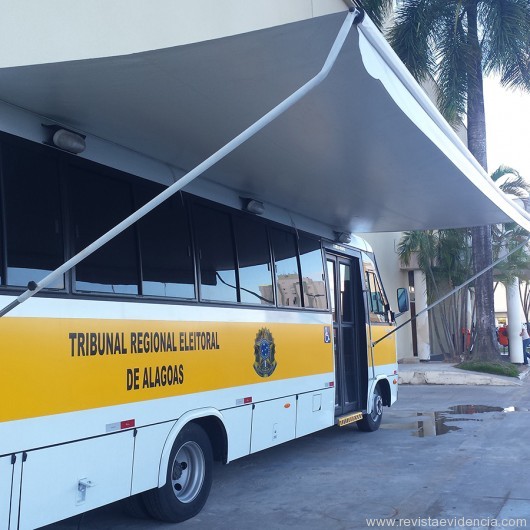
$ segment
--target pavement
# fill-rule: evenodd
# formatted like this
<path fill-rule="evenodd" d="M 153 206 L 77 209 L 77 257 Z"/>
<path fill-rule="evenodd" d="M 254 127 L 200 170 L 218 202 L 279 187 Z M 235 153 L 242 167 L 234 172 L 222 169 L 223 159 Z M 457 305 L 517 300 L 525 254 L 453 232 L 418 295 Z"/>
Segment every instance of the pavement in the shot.
<path fill-rule="evenodd" d="M 400 527 L 420 529 L 444 527 L 461 530 L 530 528 L 530 481 L 528 477 L 530 417 L 530 379 L 520 386 L 426 385 L 402 385 L 398 400 L 391 408 L 384 408 L 382 427 L 375 433 L 362 433 L 353 425 L 331 427 L 214 468 L 212 491 L 204 509 L 194 518 L 178 524 L 134 518 L 125 514 L 119 502 L 54 524 L 45 530 L 347 530 Z"/>
<path fill-rule="evenodd" d="M 522 382 L 529 375 L 530 371 L 529 366 L 521 366 L 521 372 L 518 378 L 483 373 L 458 369 L 455 364 L 437 361 L 406 361 L 399 364 L 399 384 L 422 384 L 445 385 L 482 385 L 505 386 L 520 386 Z"/>

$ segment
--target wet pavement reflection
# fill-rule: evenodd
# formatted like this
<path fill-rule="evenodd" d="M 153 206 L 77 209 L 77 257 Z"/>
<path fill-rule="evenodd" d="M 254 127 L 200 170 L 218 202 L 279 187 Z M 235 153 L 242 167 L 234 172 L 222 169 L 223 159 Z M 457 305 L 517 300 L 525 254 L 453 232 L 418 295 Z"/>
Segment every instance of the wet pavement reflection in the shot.
<path fill-rule="evenodd" d="M 496 413 L 528 412 L 530 409 L 512 406 L 508 407 L 502 407 L 482 405 L 458 405 L 449 407 L 446 411 L 426 412 L 411 412 L 406 414 L 393 417 L 382 424 L 380 428 L 389 429 L 410 430 L 412 435 L 418 437 L 429 437 L 442 435 L 450 432 L 462 430 L 462 426 L 453 424 L 457 422 L 475 421 L 480 422 L 487 418 L 487 414 Z M 486 416 L 480 417 L 459 417 L 462 416 L 471 416 L 478 414 L 486 414 Z"/>

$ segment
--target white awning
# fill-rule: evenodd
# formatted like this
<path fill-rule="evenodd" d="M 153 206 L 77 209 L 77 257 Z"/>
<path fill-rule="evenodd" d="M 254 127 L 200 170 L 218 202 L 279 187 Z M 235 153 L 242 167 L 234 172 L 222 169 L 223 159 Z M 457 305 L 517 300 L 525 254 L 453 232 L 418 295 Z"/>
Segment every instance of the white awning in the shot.
<path fill-rule="evenodd" d="M 306 97 L 201 177 L 345 231 L 366 232 L 473 226 L 513 220 L 530 230 L 530 221 L 526 213 L 498 191 L 410 77 L 371 22 L 366 18 L 350 35 L 329 77 Z M 188 171 L 274 107 L 319 71 L 345 17 L 340 13 L 225 38 L 125 56 L 0 69 L 0 100 L 93 136 L 118 144 L 151 158 Z"/>

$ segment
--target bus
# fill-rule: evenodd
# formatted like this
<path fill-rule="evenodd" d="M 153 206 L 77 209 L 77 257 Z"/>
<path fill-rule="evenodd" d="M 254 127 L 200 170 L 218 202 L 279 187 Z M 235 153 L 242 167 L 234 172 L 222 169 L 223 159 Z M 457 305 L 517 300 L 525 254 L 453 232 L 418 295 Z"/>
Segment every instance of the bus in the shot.
<path fill-rule="evenodd" d="M 397 401 L 398 375 L 394 338 L 373 344 L 395 328 L 394 318 L 369 245 L 359 237 L 335 233 L 327 226 L 207 181 L 176 194 L 0 321 L 0 403 L 0 529 L 34 529 L 124 498 L 131 509 L 165 521 L 183 521 L 197 514 L 206 502 L 212 481 L 213 460 L 225 463 L 331 426 L 356 423 L 362 431 L 375 431 L 381 423 L 383 408 Z M 4 132 L 0 136 L 0 249 L 0 301 L 4 307 L 23 291 L 163 190 L 164 184 Z M 399 311 L 406 310 L 407 298 L 402 296 Z"/>

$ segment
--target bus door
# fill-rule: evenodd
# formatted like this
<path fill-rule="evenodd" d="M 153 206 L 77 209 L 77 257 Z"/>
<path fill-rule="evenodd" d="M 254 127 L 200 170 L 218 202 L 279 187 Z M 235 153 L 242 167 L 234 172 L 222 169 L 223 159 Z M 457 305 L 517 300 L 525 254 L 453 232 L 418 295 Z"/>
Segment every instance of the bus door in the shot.
<path fill-rule="evenodd" d="M 362 351 L 362 337 L 364 333 L 364 312 L 360 310 L 363 306 L 360 266 L 360 259 L 353 257 L 348 257 L 327 253 L 326 257 L 328 278 L 330 287 L 330 296 L 332 305 L 335 366 L 335 416 L 361 410 L 362 406 L 360 397 L 362 365 L 361 356 L 366 356 L 366 351 Z"/>

